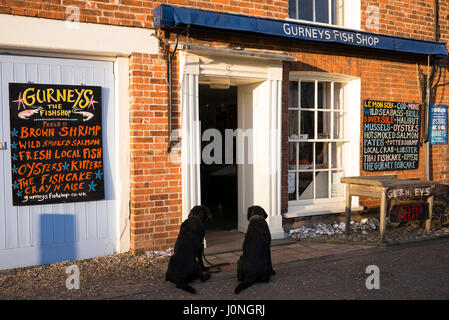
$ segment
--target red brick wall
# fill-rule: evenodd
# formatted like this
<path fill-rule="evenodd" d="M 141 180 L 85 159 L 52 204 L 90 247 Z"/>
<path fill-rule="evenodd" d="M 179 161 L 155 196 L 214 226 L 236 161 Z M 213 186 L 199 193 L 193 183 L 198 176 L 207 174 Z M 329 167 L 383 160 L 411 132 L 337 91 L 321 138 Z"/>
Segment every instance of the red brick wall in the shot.
<path fill-rule="evenodd" d="M 68 18 L 71 14 L 69 7 L 74 5 L 80 9 L 80 21 L 85 22 L 148 28 L 153 27 L 153 8 L 161 4 L 167 4 L 225 12 L 265 17 L 284 19 L 288 17 L 288 0 L 169 0 L 163 1 L 137 0 L 12 0 L 1 0 L 0 5 L 0 13 L 64 20 Z M 434 24 L 433 14 L 434 0 L 361 0 L 361 29 L 367 29 L 365 23 L 368 17 L 366 11 L 369 5 L 379 6 L 379 33 L 430 40 L 434 38 L 433 32 Z M 449 11 L 449 5 L 447 1 L 440 0 L 440 21 L 443 35 L 445 35 L 442 40 L 447 39 L 449 35 L 449 22 L 447 18 Z"/>
<path fill-rule="evenodd" d="M 130 205 L 131 215 L 131 246 L 133 251 L 153 249 L 157 250 L 172 247 L 177 236 L 181 219 L 181 208 L 182 202 L 181 191 L 181 166 L 171 160 L 167 148 L 168 114 L 167 107 L 168 103 L 166 79 L 166 62 L 158 55 L 151 55 L 133 54 L 130 60 L 130 136 L 131 170 L 130 174 L 131 184 L 131 201 Z M 174 91 L 173 121 L 176 128 L 179 124 L 179 105 L 176 91 Z M 173 83 L 176 89 L 178 83 L 177 69 L 174 69 L 174 79 Z"/>
<path fill-rule="evenodd" d="M 434 0 L 361 0 L 362 20 L 361 28 L 369 31 L 403 37 L 409 37 L 426 40 L 434 40 Z M 439 0 L 440 6 L 439 20 L 442 29 L 443 41 L 447 40 L 449 36 L 449 23 L 447 17 L 449 13 L 449 3 L 444 0 Z M 378 31 L 366 28 L 366 22 L 368 18 L 367 7 L 371 5 L 378 6 L 379 10 L 379 27 Z"/>

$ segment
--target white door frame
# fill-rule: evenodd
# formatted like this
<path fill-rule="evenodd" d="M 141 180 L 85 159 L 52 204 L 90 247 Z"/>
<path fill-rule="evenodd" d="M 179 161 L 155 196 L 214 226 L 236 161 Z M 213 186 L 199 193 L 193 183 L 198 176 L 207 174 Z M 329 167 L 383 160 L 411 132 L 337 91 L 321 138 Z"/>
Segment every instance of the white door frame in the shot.
<path fill-rule="evenodd" d="M 247 232 L 246 211 L 245 207 L 251 205 L 242 203 L 241 189 L 250 187 L 252 205 L 260 205 L 265 209 L 268 215 L 267 219 L 273 239 L 285 238 L 285 233 L 282 227 L 281 202 L 281 138 L 282 92 L 282 61 L 270 59 L 256 59 L 245 56 L 238 57 L 222 55 L 198 55 L 181 51 L 180 67 L 182 80 L 181 111 L 181 124 L 182 198 L 183 209 L 182 213 L 183 221 L 187 218 L 189 211 L 193 206 L 201 204 L 200 165 L 201 161 L 199 115 L 199 78 L 224 77 L 235 81 L 237 85 L 241 84 L 240 88 L 249 83 L 258 83 L 252 86 L 252 106 L 244 106 L 252 108 L 251 122 L 253 131 L 253 152 L 250 156 L 252 175 L 241 174 L 246 166 L 239 165 L 239 220 L 238 227 L 240 232 Z M 242 187 L 242 176 L 253 180 Z M 241 98 L 239 97 L 239 109 L 241 109 Z"/>

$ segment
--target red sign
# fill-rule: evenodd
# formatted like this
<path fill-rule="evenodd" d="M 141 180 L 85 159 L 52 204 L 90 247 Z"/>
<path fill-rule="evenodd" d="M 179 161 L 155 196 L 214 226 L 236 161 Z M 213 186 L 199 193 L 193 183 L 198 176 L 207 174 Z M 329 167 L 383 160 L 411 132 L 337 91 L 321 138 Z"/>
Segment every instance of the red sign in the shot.
<path fill-rule="evenodd" d="M 401 204 L 395 205 L 391 208 L 390 213 L 390 222 L 397 222 L 401 223 L 403 222 L 427 220 L 429 217 L 428 203 L 409 203 L 407 204 Z"/>

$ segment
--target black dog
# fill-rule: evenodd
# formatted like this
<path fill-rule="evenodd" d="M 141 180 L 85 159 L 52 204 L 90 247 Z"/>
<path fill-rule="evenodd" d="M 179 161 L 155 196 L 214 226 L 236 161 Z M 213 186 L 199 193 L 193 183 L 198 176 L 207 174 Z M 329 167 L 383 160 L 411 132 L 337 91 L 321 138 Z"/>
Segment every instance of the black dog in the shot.
<path fill-rule="evenodd" d="M 196 206 L 190 211 L 188 219 L 181 224 L 180 230 L 174 248 L 174 254 L 171 256 L 166 274 L 166 281 L 170 281 L 176 284 L 176 287 L 195 294 L 196 290 L 187 283 L 191 282 L 199 278 L 203 282 L 210 278 L 210 274 L 204 265 L 202 257 L 204 248 L 203 241 L 205 234 L 205 223 L 213 218 L 210 211 L 206 206 Z"/>
<path fill-rule="evenodd" d="M 270 246 L 271 244 L 271 237 L 268 225 L 265 220 L 267 217 L 265 210 L 259 206 L 248 207 L 247 218 L 249 222 L 247 231 L 243 245 L 243 254 L 238 261 L 237 270 L 237 276 L 240 283 L 235 289 L 236 294 L 249 287 L 256 282 L 268 282 L 270 278 L 270 275 L 275 275 L 275 272 L 272 267 Z"/>

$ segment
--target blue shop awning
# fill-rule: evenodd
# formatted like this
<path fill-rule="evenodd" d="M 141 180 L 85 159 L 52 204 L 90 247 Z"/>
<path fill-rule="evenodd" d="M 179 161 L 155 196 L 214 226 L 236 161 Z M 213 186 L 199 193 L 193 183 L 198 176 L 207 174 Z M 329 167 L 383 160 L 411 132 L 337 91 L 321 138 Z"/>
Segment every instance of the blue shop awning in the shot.
<path fill-rule="evenodd" d="M 341 28 L 325 27 L 277 19 L 259 18 L 242 15 L 216 12 L 168 5 L 161 5 L 154 9 L 154 27 L 158 28 L 163 27 L 182 27 L 187 25 L 242 32 L 248 32 L 285 38 L 297 39 L 325 43 L 334 43 L 353 46 L 410 53 L 439 56 L 448 56 L 448 52 L 444 43 L 407 38 L 396 37 L 361 31 L 353 31 Z"/>

